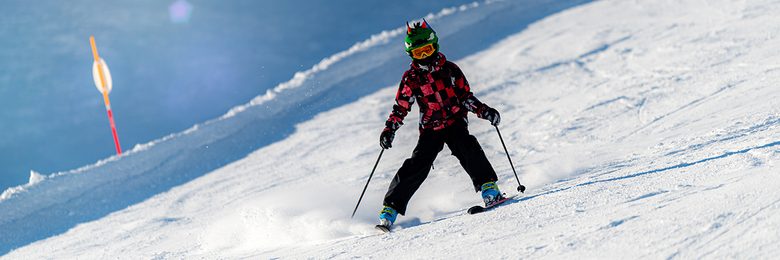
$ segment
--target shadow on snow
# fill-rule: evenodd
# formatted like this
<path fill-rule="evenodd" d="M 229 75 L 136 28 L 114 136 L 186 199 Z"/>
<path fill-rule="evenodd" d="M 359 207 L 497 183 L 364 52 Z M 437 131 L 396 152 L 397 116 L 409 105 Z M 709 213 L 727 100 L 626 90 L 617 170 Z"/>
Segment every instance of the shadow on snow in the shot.
<path fill-rule="evenodd" d="M 629 179 L 646 175 L 656 174 L 672 170 L 685 168 L 715 160 L 726 158 L 735 155 L 744 154 L 754 150 L 768 148 L 780 145 L 780 141 L 775 141 L 775 142 L 748 148 L 736 151 L 726 152 L 720 155 L 706 158 L 692 162 L 685 162 L 675 165 L 662 168 L 645 171 L 601 180 L 590 181 L 574 185 L 553 190 L 530 196 L 521 198 L 507 203 L 511 204 L 536 198 L 538 197 L 565 191 L 573 188 L 587 186 L 600 183 L 604 183 L 622 180 Z"/>

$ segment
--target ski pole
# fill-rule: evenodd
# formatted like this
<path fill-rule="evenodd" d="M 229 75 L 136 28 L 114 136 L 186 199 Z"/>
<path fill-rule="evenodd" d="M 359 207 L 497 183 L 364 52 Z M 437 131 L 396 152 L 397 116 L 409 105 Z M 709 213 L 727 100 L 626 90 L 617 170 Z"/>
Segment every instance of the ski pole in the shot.
<path fill-rule="evenodd" d="M 519 185 L 517 189 L 521 193 L 525 191 L 526 188 L 520 183 L 519 178 L 514 167 L 507 149 L 499 129 L 498 126 L 495 126 L 496 129 L 508 159 L 511 167 L 516 178 L 518 185 Z"/>
<path fill-rule="evenodd" d="M 380 160 L 385 149 L 383 148 L 380 153 L 378 158 L 373 168 L 365 186 L 356 205 L 354 210 L 353 211 L 351 218 L 354 218 L 354 216 L 357 210 L 366 190 L 373 175 L 377 167 Z"/>

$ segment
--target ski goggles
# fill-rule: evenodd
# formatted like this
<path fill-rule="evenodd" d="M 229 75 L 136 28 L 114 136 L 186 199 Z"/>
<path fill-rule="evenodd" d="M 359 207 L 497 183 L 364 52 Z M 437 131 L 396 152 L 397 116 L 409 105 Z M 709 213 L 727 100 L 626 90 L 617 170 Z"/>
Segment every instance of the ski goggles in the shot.
<path fill-rule="evenodd" d="M 411 54 L 412 58 L 417 59 L 423 59 L 431 56 L 436 51 L 432 43 L 430 43 L 411 50 Z"/>

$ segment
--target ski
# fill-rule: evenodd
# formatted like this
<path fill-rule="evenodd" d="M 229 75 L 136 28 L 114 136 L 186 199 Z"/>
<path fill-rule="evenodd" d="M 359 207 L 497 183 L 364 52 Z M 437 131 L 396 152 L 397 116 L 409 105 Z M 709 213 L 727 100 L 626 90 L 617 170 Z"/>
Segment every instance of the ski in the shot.
<path fill-rule="evenodd" d="M 390 228 L 389 226 L 381 225 L 377 225 L 374 227 L 378 230 L 382 231 L 384 233 L 388 233 L 390 232 Z"/>
<path fill-rule="evenodd" d="M 468 214 L 476 214 L 484 212 L 499 206 L 512 199 L 516 197 L 518 195 L 515 195 L 507 197 L 487 207 L 477 205 L 472 207 L 467 210 Z"/>

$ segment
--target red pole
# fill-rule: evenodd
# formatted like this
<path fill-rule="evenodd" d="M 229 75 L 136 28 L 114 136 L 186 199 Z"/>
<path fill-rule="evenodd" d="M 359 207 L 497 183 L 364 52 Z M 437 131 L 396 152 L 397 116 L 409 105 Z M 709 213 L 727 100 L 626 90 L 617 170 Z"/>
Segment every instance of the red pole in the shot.
<path fill-rule="evenodd" d="M 113 137 L 117 154 L 121 156 L 122 152 L 120 144 L 117 133 L 115 122 L 113 116 L 112 110 L 111 110 L 109 106 L 107 111 L 109 119 Z"/>
<path fill-rule="evenodd" d="M 94 36 L 90 36 L 90 42 L 95 62 L 96 62 L 101 85 L 100 88 L 103 95 L 105 106 L 108 116 L 116 149 L 118 155 L 121 155 L 122 152 L 117 133 L 109 98 L 108 95 L 108 89 L 106 85 L 106 81 L 105 76 L 103 73 L 103 63 L 100 58 L 97 49 L 94 38 Z"/>

